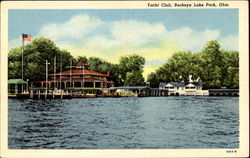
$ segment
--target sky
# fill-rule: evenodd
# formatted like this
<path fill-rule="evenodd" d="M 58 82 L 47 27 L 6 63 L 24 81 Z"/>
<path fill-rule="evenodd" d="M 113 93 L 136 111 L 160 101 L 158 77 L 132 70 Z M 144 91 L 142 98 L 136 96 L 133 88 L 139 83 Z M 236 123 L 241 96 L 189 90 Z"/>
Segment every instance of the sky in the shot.
<path fill-rule="evenodd" d="M 68 50 L 74 56 L 85 56 L 89 57 L 94 56 L 102 58 L 112 63 L 118 63 L 121 56 L 132 54 L 137 54 L 143 56 L 146 60 L 143 76 L 146 78 L 149 73 L 154 71 L 160 66 L 165 63 L 168 58 L 174 53 L 178 51 L 189 51 L 196 52 L 200 51 L 209 40 L 216 40 L 221 43 L 221 48 L 225 50 L 238 50 L 238 9 L 146 9 L 95 9 L 73 10 L 16 10 L 9 10 L 8 33 L 9 49 L 21 46 L 21 33 L 31 34 L 32 38 L 41 37 L 51 38 L 59 48 Z"/>

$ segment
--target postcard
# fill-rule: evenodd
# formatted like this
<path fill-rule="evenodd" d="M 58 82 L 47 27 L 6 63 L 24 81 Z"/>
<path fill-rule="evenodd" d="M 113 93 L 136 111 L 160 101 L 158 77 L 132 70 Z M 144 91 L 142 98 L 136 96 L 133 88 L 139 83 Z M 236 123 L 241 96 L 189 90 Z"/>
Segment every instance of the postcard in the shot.
<path fill-rule="evenodd" d="M 1 93 L 1 157 L 137 157 L 245 157 L 249 155 L 249 88 L 248 5 L 247 1 L 84 1 L 28 1 L 3 1 L 1 5 L 1 80 L 0 85 Z"/>

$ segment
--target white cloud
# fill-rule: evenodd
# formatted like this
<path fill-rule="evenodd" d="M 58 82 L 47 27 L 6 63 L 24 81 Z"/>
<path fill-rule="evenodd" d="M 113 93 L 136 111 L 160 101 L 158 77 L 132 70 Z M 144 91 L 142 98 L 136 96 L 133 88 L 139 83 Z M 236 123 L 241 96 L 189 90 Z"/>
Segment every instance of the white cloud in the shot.
<path fill-rule="evenodd" d="M 164 39 L 166 35 L 166 30 L 163 24 L 158 23 L 154 24 L 150 24 L 150 23 L 132 20 L 126 20 L 122 21 L 117 21 L 112 23 L 111 31 L 113 36 L 115 40 L 120 42 L 120 44 L 137 46 L 140 45 L 149 43 L 153 42 L 157 42 Z"/>
<path fill-rule="evenodd" d="M 18 38 L 11 40 L 8 42 L 9 50 L 12 48 L 14 48 L 22 46 L 22 41 L 21 37 L 19 38 Z"/>
<path fill-rule="evenodd" d="M 206 42 L 210 40 L 216 40 L 219 38 L 220 34 L 218 30 L 209 30 L 209 29 L 202 31 L 195 31 L 188 27 L 184 27 L 179 29 L 171 31 L 168 34 L 168 38 L 171 39 L 176 40 L 184 50 L 197 51 L 201 50 Z"/>
<path fill-rule="evenodd" d="M 227 35 L 229 36 L 223 37 L 220 39 L 219 38 L 219 43 L 221 43 L 221 47 L 226 50 L 238 51 L 238 47 L 239 43 L 238 40 L 238 36 L 234 35 Z"/>
<path fill-rule="evenodd" d="M 22 38 L 20 35 L 20 37 L 9 41 L 8 44 L 8 50 L 12 50 L 10 49 L 18 47 L 22 46 Z M 24 41 L 24 44 L 30 43 L 30 41 Z"/>
<path fill-rule="evenodd" d="M 43 26 L 41 28 L 38 35 L 34 36 L 35 37 L 43 36 L 52 39 L 60 48 L 67 49 L 74 56 L 84 55 L 87 56 L 97 56 L 105 59 L 111 62 L 117 63 L 120 56 L 136 53 L 145 57 L 147 61 L 154 60 L 154 64 L 149 65 L 145 64 L 144 77 L 160 65 L 157 62 L 161 63 L 166 61 L 174 52 L 182 50 L 189 50 L 194 52 L 199 51 L 203 48 L 206 42 L 210 40 L 217 40 L 222 44 L 222 49 L 231 50 L 238 50 L 238 37 L 234 35 L 230 35 L 225 37 L 222 37 L 219 30 L 213 30 L 209 29 L 197 31 L 189 27 L 183 27 L 172 30 L 167 30 L 166 26 L 161 23 L 151 23 L 142 21 L 130 20 L 124 20 L 109 22 L 102 21 L 101 19 L 92 16 L 84 15 L 77 15 L 65 22 L 61 23 L 50 23 Z M 21 39 L 20 38 L 9 41 L 9 47 L 11 48 L 16 47 L 21 45 Z"/>
<path fill-rule="evenodd" d="M 90 38 L 86 40 L 86 41 L 82 43 L 86 48 L 86 49 L 90 48 L 88 49 L 109 49 L 113 47 L 115 47 L 119 44 L 118 41 L 108 38 L 104 36 L 97 36 Z"/>
<path fill-rule="evenodd" d="M 72 53 L 74 53 L 74 50 L 83 49 L 105 50 L 112 49 L 128 48 L 129 49 L 146 45 L 161 43 L 162 41 L 171 40 L 175 41 L 180 47 L 184 50 L 198 51 L 202 49 L 205 43 L 210 40 L 218 40 L 221 42 L 224 49 L 237 49 L 238 45 L 238 38 L 232 35 L 225 37 L 221 37 L 219 30 L 214 30 L 208 29 L 200 31 L 196 31 L 188 27 L 184 27 L 173 30 L 167 30 L 165 26 L 161 23 L 150 23 L 141 21 L 131 20 L 124 20 L 109 22 L 105 22 L 95 17 L 86 15 L 76 15 L 67 21 L 62 23 L 52 23 L 42 26 L 37 36 L 41 36 L 50 38 L 55 41 L 56 44 L 60 46 L 68 46 L 65 48 L 70 48 Z M 19 45 L 19 39 L 10 40 L 9 44 L 12 48 Z"/>
<path fill-rule="evenodd" d="M 74 39 L 78 40 L 83 38 L 90 32 L 91 32 L 104 23 L 99 19 L 85 15 L 78 15 L 76 16 L 75 16 L 68 21 L 63 23 L 54 23 L 46 25 L 42 27 L 39 34 L 42 36 L 54 39 L 55 40 L 67 40 Z"/>

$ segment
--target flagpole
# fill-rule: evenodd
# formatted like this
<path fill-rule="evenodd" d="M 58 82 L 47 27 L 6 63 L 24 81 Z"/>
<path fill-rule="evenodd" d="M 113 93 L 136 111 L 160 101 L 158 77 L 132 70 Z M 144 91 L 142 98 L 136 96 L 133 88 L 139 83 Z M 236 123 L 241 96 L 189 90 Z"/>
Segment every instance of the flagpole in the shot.
<path fill-rule="evenodd" d="M 24 44 L 23 33 L 22 36 L 22 81 L 23 79 L 23 60 L 24 48 Z M 23 91 L 23 83 L 22 85 L 22 93 Z"/>

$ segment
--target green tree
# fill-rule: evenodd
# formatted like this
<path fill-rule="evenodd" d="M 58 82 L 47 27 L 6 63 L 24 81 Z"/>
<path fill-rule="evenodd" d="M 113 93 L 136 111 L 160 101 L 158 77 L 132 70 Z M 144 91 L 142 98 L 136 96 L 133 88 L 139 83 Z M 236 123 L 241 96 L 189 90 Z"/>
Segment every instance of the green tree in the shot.
<path fill-rule="evenodd" d="M 8 55 L 8 78 L 21 78 L 22 76 L 22 70 L 21 72 L 22 68 L 21 61 L 22 60 L 21 53 L 20 54 L 22 48 L 18 47 L 20 48 L 13 48 Z"/>
<path fill-rule="evenodd" d="M 193 52 L 185 52 L 181 51 L 183 52 L 177 52 L 173 54 L 173 56 L 168 59 L 166 63 L 156 70 L 156 72 L 149 75 L 147 81 L 150 82 L 151 87 L 158 87 L 160 82 L 182 81 L 188 82 L 189 78 L 189 75 L 192 75 L 192 79 L 196 79 L 200 76 L 201 72 L 201 70 L 198 64 L 199 64 L 200 60 L 199 58 L 200 54 L 199 53 L 193 54 L 191 53 Z"/>
<path fill-rule="evenodd" d="M 90 57 L 88 60 L 89 69 L 103 73 L 107 73 L 107 71 L 111 71 L 113 66 L 114 65 L 100 58 L 96 57 Z"/>
<path fill-rule="evenodd" d="M 81 60 L 88 65 L 89 69 L 104 73 L 110 71 L 113 77 L 113 80 L 116 86 L 137 86 L 144 85 L 143 71 L 145 60 L 143 57 L 135 54 L 121 57 L 119 63 L 120 64 L 113 64 L 97 57 L 92 57 L 88 58 L 84 56 L 80 56 L 74 59 L 67 50 L 62 50 L 57 47 L 54 42 L 46 38 L 36 38 L 31 43 L 24 45 L 26 46 L 11 49 L 8 55 L 8 78 L 21 78 L 22 63 L 21 65 L 22 58 L 21 55 L 23 49 L 24 61 L 24 80 L 28 79 L 33 80 L 45 80 L 45 60 L 47 60 L 50 64 L 48 69 L 50 74 L 54 72 L 54 59 L 56 56 L 56 70 L 57 72 L 65 70 L 70 64 L 70 60 L 74 64 Z M 182 81 L 180 80 L 188 81 L 190 75 L 192 75 L 193 79 L 200 77 L 203 83 L 203 88 L 221 88 L 219 87 L 235 88 L 239 88 L 239 52 L 235 51 L 224 51 L 220 49 L 220 44 L 216 41 L 208 41 L 201 52 L 195 53 L 182 51 L 176 53 L 166 61 L 166 63 L 161 66 L 154 72 L 149 74 L 147 80 L 150 84 L 151 87 L 158 87 L 160 82 Z"/>
<path fill-rule="evenodd" d="M 199 58 L 197 58 L 198 54 L 192 54 L 192 52 L 176 52 L 168 61 L 169 71 L 171 72 L 170 76 L 172 81 L 178 81 L 182 80 L 186 82 L 190 81 L 189 80 L 189 75 L 192 75 L 192 79 L 195 79 L 199 77 L 201 71 L 200 70 L 198 65 L 199 61 Z"/>
<path fill-rule="evenodd" d="M 116 87 L 117 86 L 123 86 L 124 80 L 122 77 L 120 72 L 121 72 L 119 68 L 119 65 L 117 64 L 113 64 L 112 66 L 111 73 L 113 77 L 112 79 Z"/>
<path fill-rule="evenodd" d="M 33 80 L 44 80 L 46 75 L 45 64 L 46 59 L 50 64 L 48 67 L 48 72 L 53 74 L 54 70 L 54 59 L 56 56 L 57 62 L 57 69 L 56 67 L 57 72 L 59 72 L 61 67 L 59 63 L 62 63 L 62 70 L 66 70 L 66 66 L 69 66 L 70 60 L 74 60 L 74 59 L 67 50 L 60 50 L 54 43 L 54 42 L 49 39 L 41 37 L 42 38 L 38 38 L 34 39 L 31 43 L 25 45 L 23 48 L 21 47 L 11 49 L 8 55 L 9 78 L 21 78 L 22 52 L 22 48 L 23 49 L 24 62 L 24 80 L 28 79 L 32 81 Z"/>
<path fill-rule="evenodd" d="M 224 66 L 223 59 L 223 55 L 220 49 L 220 44 L 216 41 L 213 40 L 208 42 L 207 43 L 204 48 L 201 52 L 201 57 L 202 59 L 200 65 L 202 69 L 201 79 L 203 82 L 204 88 L 220 88 L 223 84 L 222 79 L 223 81 L 222 68 L 223 64 Z"/>
<path fill-rule="evenodd" d="M 143 73 L 143 69 L 145 62 L 145 58 L 144 58 L 141 56 L 134 54 L 132 55 L 124 56 L 120 58 L 118 68 L 118 76 L 116 76 L 120 79 L 119 82 L 120 85 L 135 86 L 144 85 L 144 79 L 142 73 Z M 137 80 L 140 82 L 134 82 L 137 84 L 132 83 L 133 80 Z"/>
<path fill-rule="evenodd" d="M 171 73 L 170 67 L 168 63 L 166 63 L 158 69 L 156 71 L 156 75 L 159 82 L 166 82 L 173 81 L 173 77 L 171 76 L 172 72 Z M 159 87 L 159 84 L 158 85 Z"/>
<path fill-rule="evenodd" d="M 236 51 L 222 51 L 223 55 L 223 60 L 224 65 L 222 66 L 223 80 L 223 87 L 232 88 L 239 88 L 239 53 Z"/>
<path fill-rule="evenodd" d="M 160 83 L 159 79 L 157 78 L 157 74 L 154 72 L 150 73 L 147 77 L 147 82 L 149 82 L 150 86 L 151 87 L 155 88 L 159 87 L 159 83 Z"/>
<path fill-rule="evenodd" d="M 124 82 L 124 86 L 141 86 L 145 85 L 143 76 L 141 70 L 139 71 L 133 70 L 131 71 L 126 73 L 126 78 Z"/>
<path fill-rule="evenodd" d="M 149 74 L 147 81 L 150 82 L 151 87 L 158 87 L 160 82 L 164 82 L 179 81 L 183 80 L 187 82 L 189 78 L 189 75 L 193 75 L 192 76 L 193 81 L 199 77 L 203 83 L 203 88 L 207 89 L 210 88 L 218 88 L 222 87 L 233 88 L 239 88 L 239 53 L 236 51 L 222 51 L 220 48 L 220 44 L 216 41 L 208 41 L 202 51 L 197 53 L 187 52 L 177 52 L 173 54 L 173 56 L 168 59 L 167 62 L 160 67 L 153 73 Z"/>
<path fill-rule="evenodd" d="M 88 58 L 85 56 L 79 56 L 76 58 L 76 62 L 73 64 L 75 64 L 80 61 L 83 61 L 86 65 L 88 62 Z"/>

